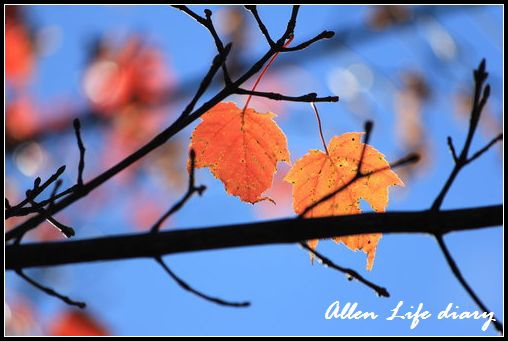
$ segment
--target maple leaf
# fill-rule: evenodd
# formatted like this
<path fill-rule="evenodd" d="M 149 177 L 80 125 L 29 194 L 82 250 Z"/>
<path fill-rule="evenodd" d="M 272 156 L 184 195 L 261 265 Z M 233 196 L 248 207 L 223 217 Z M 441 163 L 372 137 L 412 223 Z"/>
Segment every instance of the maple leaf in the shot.
<path fill-rule="evenodd" d="M 241 109 L 231 102 L 220 102 L 201 117 L 203 121 L 196 127 L 193 133 L 190 148 L 196 152 L 195 168 L 209 167 L 214 176 L 223 182 L 228 193 L 238 197 L 243 201 L 253 203 L 272 199 L 260 195 L 271 186 L 278 161 L 290 162 L 289 154 L 286 137 L 273 119 L 276 115 L 272 113 L 261 114 L 250 108 Z"/>
<path fill-rule="evenodd" d="M 296 162 L 286 176 L 285 181 L 293 184 L 293 208 L 297 214 L 301 214 L 309 207 L 327 195 L 333 193 L 352 180 L 356 176 L 364 145 L 361 141 L 362 132 L 353 132 L 333 137 L 328 145 L 327 153 L 317 150 L 312 150 Z M 384 212 L 389 201 L 388 188 L 395 185 L 404 186 L 397 174 L 391 170 L 383 154 L 366 144 L 360 171 L 364 174 L 374 172 L 370 175 L 358 179 L 326 201 L 311 209 L 305 213 L 305 217 L 315 217 L 356 214 L 361 213 L 359 201 L 362 198 L 368 202 L 375 212 Z M 345 236 L 333 238 L 337 243 L 342 242 L 352 250 L 363 250 L 367 255 L 367 269 L 372 270 L 377 244 L 382 234 L 361 234 L 363 235 Z M 307 243 L 313 249 L 317 248 L 318 240 L 312 240 Z"/>

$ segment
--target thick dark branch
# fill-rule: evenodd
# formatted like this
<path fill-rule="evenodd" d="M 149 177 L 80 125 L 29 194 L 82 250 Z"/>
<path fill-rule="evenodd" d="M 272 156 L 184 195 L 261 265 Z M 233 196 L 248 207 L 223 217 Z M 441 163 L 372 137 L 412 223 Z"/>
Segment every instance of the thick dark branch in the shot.
<path fill-rule="evenodd" d="M 474 291 L 466 281 L 456 263 L 448 249 L 442 235 L 437 235 L 436 238 L 441 250 L 445 257 L 447 262 L 451 269 L 454 275 L 470 296 L 474 301 L 483 311 L 487 313 L 492 312 L 482 302 Z M 503 328 L 502 324 L 496 318 L 493 322 L 495 327 L 498 332 L 503 333 Z"/>
<path fill-rule="evenodd" d="M 303 240 L 330 238 L 340 236 L 370 233 L 435 233 L 433 226 L 437 226 L 442 235 L 453 231 L 462 231 L 503 225 L 503 205 L 435 212 L 431 210 L 407 212 L 367 213 L 357 215 L 304 219 L 286 219 L 255 223 L 164 232 L 117 236 L 84 240 L 13 245 L 6 246 L 5 255 L 5 268 L 10 269 L 67 264 L 72 263 L 146 257 L 152 258 L 159 255 L 234 247 L 286 243 L 298 243 Z"/>
<path fill-rule="evenodd" d="M 300 245 L 314 255 L 324 266 L 329 267 L 336 270 L 341 272 L 347 275 L 349 280 L 357 279 L 361 283 L 374 290 L 378 296 L 383 297 L 390 297 L 390 295 L 386 288 L 380 286 L 366 279 L 354 270 L 340 266 L 336 264 L 332 261 L 317 251 L 308 246 L 306 243 L 302 242 Z"/>
<path fill-rule="evenodd" d="M 226 301 L 222 299 L 210 296 L 199 291 L 193 288 L 173 272 L 162 259 L 161 257 L 155 257 L 155 259 L 161 266 L 170 277 L 183 289 L 207 301 L 223 306 L 239 308 L 246 307 L 250 307 L 250 302 L 236 302 Z"/>
<path fill-rule="evenodd" d="M 86 307 L 86 303 L 77 301 L 75 301 L 66 296 L 61 294 L 50 288 L 44 286 L 25 274 L 22 270 L 18 269 L 16 272 L 19 276 L 36 288 L 51 296 L 55 297 L 70 305 L 79 307 L 80 308 L 84 308 Z"/>
<path fill-rule="evenodd" d="M 281 101 L 306 102 L 335 102 L 339 101 L 339 97 L 337 96 L 318 97 L 316 93 L 310 93 L 305 95 L 299 96 L 289 96 L 277 93 L 269 92 L 264 92 L 248 90 L 239 87 L 236 91 L 237 94 L 244 95 L 248 95 L 267 98 L 274 100 Z"/>

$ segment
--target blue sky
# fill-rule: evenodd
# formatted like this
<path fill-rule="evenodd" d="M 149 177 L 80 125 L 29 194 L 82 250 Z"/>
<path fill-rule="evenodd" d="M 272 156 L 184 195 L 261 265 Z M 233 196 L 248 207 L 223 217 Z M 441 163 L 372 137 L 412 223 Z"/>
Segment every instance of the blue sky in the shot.
<path fill-rule="evenodd" d="M 151 259 L 72 265 L 51 269 L 45 277 L 56 287 L 73 297 L 87 302 L 89 311 L 100 319 L 114 334 L 133 335 L 495 335 L 493 328 L 481 332 L 481 321 L 427 319 L 411 330 L 409 321 L 388 321 L 384 319 L 401 300 L 407 308 L 423 303 L 425 308 L 436 314 L 450 303 L 459 306 L 459 311 L 478 309 L 450 272 L 435 241 L 429 235 L 384 235 L 379 245 L 373 272 L 365 271 L 365 256 L 328 241 L 320 243 L 319 250 L 341 265 L 354 268 L 371 280 L 390 289 L 391 298 L 380 298 L 367 288 L 317 264 L 310 265 L 307 253 L 295 245 L 278 245 L 200 252 L 164 257 L 175 272 L 198 289 L 230 300 L 250 300 L 253 306 L 246 309 L 231 309 L 213 305 L 183 291 Z M 422 110 L 432 150 L 432 163 L 424 173 L 406 181 L 406 189 L 393 189 L 388 210 L 417 210 L 429 207 L 452 168 L 452 160 L 446 146 L 446 136 L 451 135 L 460 147 L 466 134 L 467 123 L 454 115 L 453 95 L 460 87 L 472 85 L 472 70 L 485 56 L 494 93 L 489 104 L 495 118 L 502 121 L 502 7 L 493 6 L 468 10 L 458 10 L 376 38 L 346 47 L 316 59 L 301 59 L 297 69 L 281 69 L 275 80 L 288 83 L 291 93 L 297 95 L 313 91 L 325 96 L 335 91 L 329 80 L 333 72 L 354 64 L 368 65 L 373 75 L 372 86 L 362 92 L 362 102 L 372 108 L 367 114 L 376 122 L 371 143 L 392 161 L 403 155 L 394 133 L 395 118 L 393 100 L 401 70 L 420 70 L 427 78 L 434 94 Z M 142 32 L 149 41 L 160 48 L 179 81 L 204 74 L 215 53 L 213 43 L 205 30 L 185 15 L 167 6 L 34 6 L 26 12 L 37 27 L 58 27 L 59 41 L 53 53 L 38 60 L 36 76 L 29 89 L 40 102 L 49 103 L 62 96 L 86 104 L 80 89 L 82 70 L 86 63 L 86 43 L 93 37 L 107 32 L 119 39 L 132 32 Z M 503 253 L 502 228 L 449 234 L 446 239 L 465 276 L 486 304 L 503 321 Z M 193 198 L 171 221 L 171 228 L 190 228 L 262 220 L 258 209 L 226 194 L 221 183 L 205 169 L 197 171 L 197 181 L 209 187 L 202 198 Z M 498 150 L 493 150 L 462 171 L 445 200 L 442 208 L 457 208 L 502 203 L 502 163 Z M 113 182 L 104 189 L 122 199 L 107 201 L 102 214 L 78 217 L 75 221 L 83 223 L 77 238 L 132 232 L 125 212 L 129 198 L 141 191 L 154 191 L 154 196 L 170 203 L 180 194 L 145 174 L 132 187 Z M 294 41 L 301 41 L 322 31 L 359 25 L 372 10 L 364 6 L 302 6 Z M 321 148 L 314 117 L 308 103 L 291 103 L 284 106 L 277 121 L 286 134 L 293 162 L 312 149 Z M 319 105 L 326 140 L 345 132 L 362 130 L 363 118 L 354 113 L 347 101 Z M 378 320 L 356 321 L 324 320 L 324 311 L 336 299 L 342 303 L 358 302 L 360 310 L 377 312 Z M 426 35 L 435 26 L 451 35 L 459 51 L 456 59 L 445 63 L 434 55 Z M 62 307 L 62 303 L 34 292 L 9 273 L 7 277 L 7 300 L 11 287 L 33 298 L 44 322 Z M 291 8 L 284 6 L 263 6 L 260 11 L 274 37 L 284 30 Z M 242 52 L 252 61 L 267 48 L 262 36 L 254 27 L 247 50 Z M 72 135 L 68 134 L 42 143 L 61 152 L 65 163 L 74 164 L 76 157 L 72 151 L 63 152 L 59 141 L 72 143 Z M 6 175 L 14 177 L 21 186 L 28 187 L 33 180 L 18 171 L 9 154 L 6 161 Z M 88 156 L 102 148 L 98 132 L 84 132 L 85 142 L 92 146 Z M 499 125 L 496 130 L 478 134 L 471 149 L 480 148 L 503 128 Z M 197 122 L 178 135 L 186 142 Z M 53 155 L 54 163 L 47 166 L 47 173 L 63 162 Z M 184 100 L 170 109 L 179 112 L 185 105 Z M 263 110 L 272 110 L 272 102 L 262 102 Z"/>

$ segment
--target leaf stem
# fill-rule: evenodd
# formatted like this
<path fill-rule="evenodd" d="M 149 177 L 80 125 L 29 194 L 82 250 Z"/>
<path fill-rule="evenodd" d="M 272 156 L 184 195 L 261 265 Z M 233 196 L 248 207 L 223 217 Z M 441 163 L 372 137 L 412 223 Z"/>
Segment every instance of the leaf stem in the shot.
<path fill-rule="evenodd" d="M 316 106 L 314 102 L 311 102 L 310 104 L 314 111 L 317 119 L 320 136 L 321 140 L 323 144 L 324 149 L 327 155 L 329 156 L 329 154 L 324 137 L 323 133 L 322 128 L 320 117 Z"/>
<path fill-rule="evenodd" d="M 277 51 L 272 57 L 268 63 L 264 68 L 256 80 L 253 86 L 251 91 L 255 91 L 256 88 L 268 69 L 273 63 L 280 53 L 280 51 Z M 248 107 L 248 103 L 249 104 L 252 97 L 252 95 L 253 94 L 249 95 L 242 111 L 244 113 Z M 291 35 L 286 42 L 282 48 L 286 48 L 290 44 L 294 37 L 295 36 Z"/>

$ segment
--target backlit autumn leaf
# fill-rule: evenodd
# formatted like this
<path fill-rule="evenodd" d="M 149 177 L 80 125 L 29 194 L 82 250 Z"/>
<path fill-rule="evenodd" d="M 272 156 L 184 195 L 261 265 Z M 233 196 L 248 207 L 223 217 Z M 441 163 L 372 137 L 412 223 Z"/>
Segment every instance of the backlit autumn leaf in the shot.
<path fill-rule="evenodd" d="M 250 108 L 245 110 L 238 108 L 233 102 L 224 102 L 216 105 L 202 116 L 203 121 L 197 126 L 192 135 L 191 147 L 196 153 L 195 168 L 209 167 L 215 177 L 223 182 L 228 193 L 239 197 L 243 201 L 253 203 L 270 198 L 260 196 L 271 186 L 278 161 L 290 162 L 286 137 L 273 119 L 274 113 L 261 114 Z"/>
<path fill-rule="evenodd" d="M 312 150 L 296 162 L 284 179 L 293 184 L 293 208 L 297 214 L 301 214 L 307 208 L 329 194 L 334 192 L 352 180 L 355 176 L 364 144 L 360 141 L 363 133 L 353 132 L 332 138 L 328 145 L 328 154 L 319 150 Z M 367 144 L 360 171 L 364 173 L 385 169 L 357 180 L 328 200 L 308 211 L 304 217 L 315 217 L 356 214 L 361 213 L 359 199 L 365 199 L 376 212 L 384 212 L 388 203 L 388 188 L 395 185 L 404 186 L 403 182 L 399 178 L 390 168 L 383 154 Z M 364 234 L 360 235 L 338 237 L 334 238 L 335 242 L 342 242 L 352 250 L 361 250 L 367 253 L 367 269 L 372 270 L 377 244 L 382 234 Z M 313 249 L 317 248 L 318 240 L 313 240 L 308 242 Z"/>
<path fill-rule="evenodd" d="M 89 314 L 81 311 L 67 310 L 55 317 L 53 322 L 49 328 L 49 334 L 53 336 L 107 336 L 109 334 L 105 327 Z"/>

